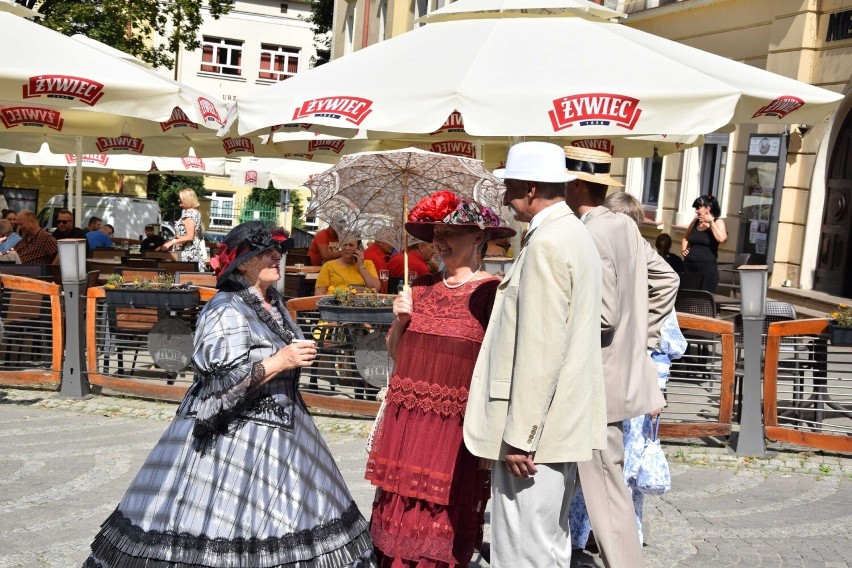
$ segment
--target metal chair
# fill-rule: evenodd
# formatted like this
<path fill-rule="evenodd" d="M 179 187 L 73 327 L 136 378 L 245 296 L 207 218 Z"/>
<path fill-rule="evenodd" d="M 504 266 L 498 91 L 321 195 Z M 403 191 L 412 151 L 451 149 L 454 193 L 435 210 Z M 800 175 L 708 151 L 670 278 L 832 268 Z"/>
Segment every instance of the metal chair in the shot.
<path fill-rule="evenodd" d="M 792 337 L 782 337 L 778 355 L 785 353 L 793 355 L 792 359 L 779 360 L 779 368 L 792 369 L 794 382 L 794 391 L 798 393 L 802 390 L 802 372 L 803 362 L 799 357 L 804 353 L 806 357 L 809 350 L 806 346 L 800 344 Z M 797 318 L 794 305 L 784 302 L 767 300 L 765 304 L 762 331 L 762 346 L 765 346 L 769 325 L 776 322 L 792 321 Z M 734 319 L 735 347 L 736 359 L 735 382 L 735 389 L 737 404 L 736 416 L 740 415 L 742 381 L 743 371 L 742 357 L 743 343 L 743 320 L 741 314 L 737 314 Z M 762 351 L 761 356 L 761 361 L 765 355 Z"/>
<path fill-rule="evenodd" d="M 721 264 L 718 269 L 719 279 L 716 289 L 716 293 L 724 295 L 731 295 L 738 296 L 740 288 L 740 281 L 739 268 L 750 263 L 752 255 L 751 253 L 741 253 L 736 255 L 733 263 L 729 264 Z"/>
<path fill-rule="evenodd" d="M 115 350 L 118 367 L 118 374 L 123 374 L 127 372 L 124 366 L 124 351 L 133 351 L 133 357 L 129 374 L 133 375 L 137 365 L 139 354 L 145 347 L 145 340 L 150 331 L 160 318 L 160 311 L 156 308 L 138 308 L 108 305 L 107 312 L 110 336 L 109 344 L 112 349 L 105 350 L 104 357 L 104 366 L 109 368 L 110 352 Z M 132 281 L 136 279 L 155 281 L 165 270 L 116 267 L 116 273 L 121 275 L 125 281 Z"/>
<path fill-rule="evenodd" d="M 683 333 L 688 343 L 688 347 L 682 358 L 682 363 L 691 374 L 704 376 L 706 380 L 710 378 L 707 362 L 711 360 L 713 354 L 715 335 L 707 332 L 695 331 Z M 716 318 L 717 314 L 716 304 L 712 294 L 704 290 L 678 288 L 675 304 L 675 312 L 712 318 Z M 703 278 L 704 274 L 690 274 L 699 276 Z"/>

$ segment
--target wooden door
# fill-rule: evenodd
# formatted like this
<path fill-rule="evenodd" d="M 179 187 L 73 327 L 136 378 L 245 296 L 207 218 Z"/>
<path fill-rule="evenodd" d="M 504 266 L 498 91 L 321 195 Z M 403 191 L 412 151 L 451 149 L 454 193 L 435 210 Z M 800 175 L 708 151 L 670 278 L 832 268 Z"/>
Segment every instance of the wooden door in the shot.
<path fill-rule="evenodd" d="M 831 160 L 825 198 L 819 247 L 813 289 L 835 295 L 852 297 L 852 236 L 852 112 L 846 119 L 836 141 Z"/>

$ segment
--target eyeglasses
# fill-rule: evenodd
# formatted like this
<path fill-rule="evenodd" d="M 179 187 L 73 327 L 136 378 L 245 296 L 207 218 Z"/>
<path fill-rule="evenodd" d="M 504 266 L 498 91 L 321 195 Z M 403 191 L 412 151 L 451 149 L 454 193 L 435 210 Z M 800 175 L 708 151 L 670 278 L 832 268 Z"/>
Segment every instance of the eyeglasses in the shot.
<path fill-rule="evenodd" d="M 65 224 L 73 222 L 70 220 L 63 220 L 59 219 L 61 220 L 57 220 L 57 224 Z"/>

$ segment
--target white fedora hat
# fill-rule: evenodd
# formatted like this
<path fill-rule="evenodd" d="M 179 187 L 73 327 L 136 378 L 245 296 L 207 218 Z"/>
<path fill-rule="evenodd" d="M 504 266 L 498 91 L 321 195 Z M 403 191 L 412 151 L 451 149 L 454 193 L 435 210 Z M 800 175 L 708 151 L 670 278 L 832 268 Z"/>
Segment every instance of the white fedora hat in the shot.
<path fill-rule="evenodd" d="M 515 144 L 509 150 L 505 168 L 494 170 L 493 175 L 497 178 L 556 183 L 573 181 L 578 177 L 568 172 L 566 168 L 564 151 L 560 146 L 546 142 L 532 141 Z"/>

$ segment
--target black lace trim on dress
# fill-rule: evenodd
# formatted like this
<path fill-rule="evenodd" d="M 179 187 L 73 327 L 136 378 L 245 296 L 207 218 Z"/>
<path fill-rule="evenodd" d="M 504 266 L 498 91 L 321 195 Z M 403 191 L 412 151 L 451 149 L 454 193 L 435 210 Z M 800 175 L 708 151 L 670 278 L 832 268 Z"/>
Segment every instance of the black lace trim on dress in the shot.
<path fill-rule="evenodd" d="M 262 362 L 258 362 L 254 363 L 252 367 L 251 377 L 250 388 L 255 388 L 261 385 L 264 380 L 266 375 L 266 371 L 265 367 Z"/>
<path fill-rule="evenodd" d="M 193 448 L 204 455 L 208 454 L 215 446 L 216 439 L 220 436 L 233 437 L 240 428 L 249 422 L 261 424 L 290 431 L 294 429 L 294 421 L 295 391 L 290 401 L 284 403 L 277 401 L 272 395 L 256 396 L 249 396 L 229 410 L 221 412 L 206 420 L 198 419 L 194 412 L 190 412 L 186 416 L 195 418 L 195 423 L 193 429 Z M 277 420 L 265 419 L 263 415 L 272 413 Z"/>
<path fill-rule="evenodd" d="M 296 565 L 300 567 L 334 568 L 345 566 L 370 566 L 369 553 L 372 547 L 367 524 L 353 501 L 341 517 L 311 529 L 278 537 L 225 539 L 165 531 L 146 531 L 135 525 L 117 508 L 104 523 L 92 544 L 92 554 L 83 567 L 108 566 L 126 568 L 213 566 L 216 559 L 237 561 L 233 566 L 283 566 Z"/>
<path fill-rule="evenodd" d="M 236 293 L 244 302 L 254 310 L 258 317 L 267 327 L 288 344 L 294 339 L 294 333 L 290 330 L 283 327 L 275 320 L 270 312 L 264 308 L 260 298 L 248 288 L 237 292 Z M 278 291 L 270 288 L 270 296 L 272 297 Z M 269 302 L 278 310 L 278 302 Z"/>

